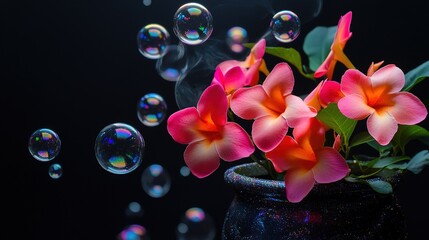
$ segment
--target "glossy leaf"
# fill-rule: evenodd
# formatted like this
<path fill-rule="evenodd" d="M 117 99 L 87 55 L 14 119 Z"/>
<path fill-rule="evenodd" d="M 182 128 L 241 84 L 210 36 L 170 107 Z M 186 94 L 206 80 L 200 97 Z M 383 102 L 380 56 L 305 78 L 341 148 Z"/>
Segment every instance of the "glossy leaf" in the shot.
<path fill-rule="evenodd" d="M 429 151 L 427 150 L 423 150 L 418 153 L 408 162 L 407 169 L 415 174 L 419 174 L 428 164 L 429 166 Z"/>
<path fill-rule="evenodd" d="M 393 140 L 400 148 L 403 153 L 405 153 L 405 145 L 409 143 L 411 141 L 415 139 L 424 138 L 428 138 L 429 136 L 429 131 L 422 127 L 418 125 L 399 125 L 398 130 L 393 139 Z M 427 142 L 422 141 L 425 143 Z"/>
<path fill-rule="evenodd" d="M 337 26 L 327 27 L 318 26 L 316 27 L 306 35 L 303 45 L 303 51 L 307 54 L 309 61 L 309 67 L 312 71 L 316 71 L 316 70 L 324 61 L 328 55 L 336 33 Z"/>
<path fill-rule="evenodd" d="M 405 84 L 402 90 L 403 91 L 410 91 L 413 86 L 414 86 L 426 78 L 428 78 L 429 76 L 429 61 L 427 61 L 422 64 L 405 74 Z"/>
<path fill-rule="evenodd" d="M 348 146 L 348 143 L 358 121 L 347 118 L 343 115 L 338 108 L 337 103 L 331 103 L 325 108 L 318 112 L 317 118 L 331 128 L 341 136 L 342 141 L 345 146 Z"/>
<path fill-rule="evenodd" d="M 393 190 L 392 186 L 389 182 L 379 179 L 367 179 L 369 180 L 365 180 L 370 187 L 377 192 L 383 194 L 389 194 L 393 192 Z"/>
<path fill-rule="evenodd" d="M 304 72 L 301 55 L 298 51 L 293 48 L 275 47 L 266 47 L 265 52 L 268 54 L 275 56 L 284 60 L 289 63 L 295 67 L 296 67 L 300 74 L 307 78 L 314 80 L 313 73 L 308 73 Z"/>

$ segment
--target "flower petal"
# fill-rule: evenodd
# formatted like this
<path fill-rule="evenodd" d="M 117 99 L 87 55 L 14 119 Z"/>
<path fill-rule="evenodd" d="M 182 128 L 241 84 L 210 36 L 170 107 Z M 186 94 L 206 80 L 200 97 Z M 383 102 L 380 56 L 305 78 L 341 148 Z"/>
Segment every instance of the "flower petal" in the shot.
<path fill-rule="evenodd" d="M 352 12 L 350 11 L 345 14 L 346 15 L 341 16 L 339 21 L 335 39 L 334 42 L 336 41 L 339 44 L 344 48 L 345 45 L 347 41 L 348 41 L 352 34 L 350 31 L 350 27 L 352 19 Z"/>
<path fill-rule="evenodd" d="M 396 132 L 398 128 L 397 122 L 395 120 L 387 111 L 383 112 L 380 113 L 376 112 L 372 114 L 371 114 L 367 121 L 367 126 L 369 134 L 381 145 L 388 145 L 391 140 Z"/>
<path fill-rule="evenodd" d="M 319 111 L 321 108 L 319 97 L 321 88 L 324 83 L 327 80 L 323 80 L 325 81 L 322 81 L 305 97 L 304 101 L 307 105 L 312 107 Z"/>
<path fill-rule="evenodd" d="M 223 84 L 225 89 L 224 89 L 226 93 L 231 93 L 237 89 L 244 86 L 245 84 L 245 79 L 246 81 L 244 70 L 243 68 L 239 66 L 235 66 L 226 71 L 224 75 L 224 82 Z"/>
<path fill-rule="evenodd" d="M 374 72 L 375 73 L 371 76 L 371 80 L 372 86 L 373 88 L 384 87 L 384 88 L 388 87 L 388 91 L 385 92 L 388 93 L 395 93 L 400 91 L 404 85 L 405 83 L 405 76 L 402 70 L 394 65 L 395 64 L 390 64 L 381 68 Z"/>
<path fill-rule="evenodd" d="M 202 120 L 208 123 L 212 123 L 216 125 L 224 126 L 227 120 L 228 100 L 226 96 L 224 91 L 220 85 L 215 84 L 211 85 L 204 90 L 199 100 L 197 105 L 197 109 L 200 114 Z"/>
<path fill-rule="evenodd" d="M 184 153 L 184 160 L 186 164 L 194 175 L 199 178 L 204 178 L 212 173 L 218 168 L 220 164 L 220 160 L 217 152 L 213 143 L 208 141 L 203 140 L 203 141 L 194 142 L 188 145 Z"/>
<path fill-rule="evenodd" d="M 361 120 L 367 117 L 372 113 L 375 112 L 373 108 L 367 105 L 367 104 L 361 95 L 353 94 L 354 95 L 349 95 L 342 98 L 338 101 L 338 107 L 342 114 L 351 119 L 357 120 Z"/>
<path fill-rule="evenodd" d="M 347 70 L 346 70 L 342 77 L 341 82 L 341 90 L 345 95 L 356 94 L 363 96 L 365 96 L 365 91 L 369 91 L 372 89 L 371 82 L 370 78 L 365 75 L 359 71 L 355 69 L 349 69 Z"/>
<path fill-rule="evenodd" d="M 300 120 L 302 120 L 306 118 L 314 117 L 317 115 L 317 111 L 313 108 L 306 105 L 302 99 L 298 97 L 293 95 L 290 95 L 285 98 L 286 104 L 286 109 L 282 115 L 286 120 L 288 125 L 288 126 L 293 127 L 298 124 Z"/>
<path fill-rule="evenodd" d="M 424 104 L 414 95 L 408 92 L 402 92 L 397 94 L 393 98 L 395 105 L 388 110 L 387 110 L 395 119 L 397 123 L 407 125 L 411 125 L 416 124 L 422 121 L 426 118 L 428 112 Z"/>
<path fill-rule="evenodd" d="M 266 152 L 266 157 L 272 162 L 274 167 L 276 171 L 280 173 L 288 170 L 292 168 L 305 168 L 309 169 L 312 168 L 315 162 L 315 155 L 311 153 L 306 151 L 300 146 L 298 144 L 291 136 L 285 136 L 279 145 L 271 151 Z"/>
<path fill-rule="evenodd" d="M 282 140 L 285 136 L 288 130 L 288 126 L 286 120 L 280 116 L 276 118 L 271 116 L 266 116 L 264 117 L 256 118 L 252 126 L 252 135 L 256 146 L 261 150 L 265 152 L 270 151 L 278 145 Z"/>
<path fill-rule="evenodd" d="M 187 144 L 194 141 L 203 139 L 204 137 L 196 131 L 197 126 L 201 123 L 199 115 L 197 109 L 194 107 L 189 107 L 180 110 L 174 113 L 168 118 L 167 123 L 167 131 L 176 142 L 183 144 Z"/>
<path fill-rule="evenodd" d="M 299 202 L 305 197 L 306 197 L 313 187 L 315 182 L 312 170 L 302 169 L 291 169 L 286 173 L 285 178 L 286 194 L 288 201 L 295 203 Z"/>
<path fill-rule="evenodd" d="M 316 78 L 320 78 L 324 76 L 328 72 L 329 68 L 334 61 L 334 63 L 332 67 L 336 66 L 335 65 L 336 60 L 334 60 L 334 54 L 331 50 L 328 55 L 324 61 L 317 69 L 314 74 L 315 79 Z M 330 78 L 331 80 L 332 76 L 327 76 L 329 80 Z"/>
<path fill-rule="evenodd" d="M 335 81 L 325 81 L 323 85 L 321 87 L 319 95 L 319 99 L 321 106 L 325 107 L 330 103 L 337 103 L 344 95 L 341 91 L 341 84 Z"/>
<path fill-rule="evenodd" d="M 238 116 L 244 119 L 251 120 L 261 116 L 267 115 L 267 109 L 262 103 L 266 101 L 268 97 L 261 85 L 257 85 L 249 88 L 241 88 L 236 91 L 232 96 L 230 106 L 232 111 Z"/>
<path fill-rule="evenodd" d="M 345 177 L 349 172 L 349 168 L 344 158 L 339 152 L 332 148 L 325 147 L 320 150 L 316 152 L 317 164 L 313 168 L 314 179 L 319 183 L 329 183 L 337 181 Z"/>
<path fill-rule="evenodd" d="M 223 133 L 223 139 L 220 141 L 216 141 L 216 148 L 219 155 L 223 160 L 228 161 L 234 161 L 242 158 L 249 157 L 253 153 L 255 149 L 253 144 L 249 136 L 246 132 L 241 126 L 234 122 L 228 122 L 225 126 Z"/>
<path fill-rule="evenodd" d="M 262 63 L 262 58 L 261 60 L 257 60 L 255 63 L 250 66 L 246 73 L 245 87 L 246 86 L 253 86 L 259 83 L 259 67 L 260 67 Z"/>
<path fill-rule="evenodd" d="M 320 149 L 324 146 L 325 140 L 325 135 L 327 130 L 328 130 L 327 126 L 320 121 L 316 118 L 309 118 L 300 122 L 293 130 L 293 135 L 296 140 L 301 147 L 307 151 L 312 153 L 318 149 Z"/>
<path fill-rule="evenodd" d="M 263 38 L 262 38 L 252 47 L 251 51 L 253 55 L 254 54 L 256 60 L 262 59 L 263 55 L 264 56 L 266 45 L 266 40 Z"/>
<path fill-rule="evenodd" d="M 291 93 L 293 89 L 294 83 L 294 78 L 292 70 L 288 63 L 282 62 L 284 63 L 278 63 L 273 69 L 267 77 L 263 83 L 263 87 L 267 93 L 271 98 L 283 98 Z"/>

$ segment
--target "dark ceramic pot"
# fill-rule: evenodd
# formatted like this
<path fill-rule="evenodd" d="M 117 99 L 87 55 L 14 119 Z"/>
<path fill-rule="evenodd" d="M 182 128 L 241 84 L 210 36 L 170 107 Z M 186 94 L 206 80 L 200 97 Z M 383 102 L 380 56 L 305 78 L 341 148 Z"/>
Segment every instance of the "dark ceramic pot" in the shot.
<path fill-rule="evenodd" d="M 232 167 L 225 172 L 225 181 L 233 188 L 235 195 L 224 219 L 222 234 L 222 239 L 227 240 L 261 239 L 316 240 L 330 239 L 341 240 L 360 240 L 379 239 L 394 240 L 407 238 L 406 228 L 401 208 L 394 193 L 386 195 L 377 193 L 366 185 L 341 181 L 329 184 L 316 184 L 310 193 L 299 203 L 291 203 L 286 200 L 285 185 L 283 181 L 268 180 L 263 176 L 267 176 L 266 169 L 255 163 L 250 163 Z"/>

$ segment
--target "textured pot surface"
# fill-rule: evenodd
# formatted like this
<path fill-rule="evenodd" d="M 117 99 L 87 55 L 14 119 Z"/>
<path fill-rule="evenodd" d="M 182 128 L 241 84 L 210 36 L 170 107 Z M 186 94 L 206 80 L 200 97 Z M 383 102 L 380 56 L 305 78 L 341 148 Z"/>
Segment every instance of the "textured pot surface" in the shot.
<path fill-rule="evenodd" d="M 225 181 L 233 188 L 235 195 L 225 217 L 222 234 L 222 238 L 226 240 L 237 239 L 295 239 L 299 240 L 312 239 L 342 239 L 346 240 L 353 239 L 359 240 L 374 239 L 406 239 L 407 233 L 401 208 L 394 194 L 384 195 L 377 193 L 366 185 L 343 181 L 327 184 L 316 184 L 310 193 L 299 203 L 291 203 L 286 200 L 285 185 L 283 181 L 269 180 L 263 177 L 267 175 L 264 168 L 255 163 L 234 166 L 225 172 Z"/>

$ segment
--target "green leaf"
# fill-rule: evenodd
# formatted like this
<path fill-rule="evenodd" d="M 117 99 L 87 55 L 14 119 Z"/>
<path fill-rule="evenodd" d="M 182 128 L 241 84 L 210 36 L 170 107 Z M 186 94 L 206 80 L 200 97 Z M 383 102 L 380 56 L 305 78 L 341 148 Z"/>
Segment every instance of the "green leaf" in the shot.
<path fill-rule="evenodd" d="M 366 184 L 368 185 L 375 191 L 382 194 L 389 194 L 393 192 L 393 190 L 392 185 L 388 182 L 378 178 L 366 179 L 360 179 L 349 176 L 345 178 L 345 180 L 350 182 Z"/>
<path fill-rule="evenodd" d="M 408 163 L 407 169 L 415 174 L 419 174 L 428 164 L 429 166 L 429 151 L 427 150 L 423 150 L 416 154 Z"/>
<path fill-rule="evenodd" d="M 367 132 L 361 132 L 354 135 L 350 142 L 350 147 L 354 147 L 359 145 L 373 141 L 374 141 L 374 138 Z"/>
<path fill-rule="evenodd" d="M 360 162 L 361 165 L 373 168 L 384 168 L 390 165 L 394 164 L 407 160 L 409 160 L 409 157 L 405 156 L 398 156 L 394 157 L 378 158 L 368 162 Z"/>
<path fill-rule="evenodd" d="M 389 182 L 379 179 L 368 179 L 366 180 L 365 180 L 370 187 L 377 192 L 383 194 L 389 194 L 393 192 L 393 190 L 392 186 Z"/>
<path fill-rule="evenodd" d="M 403 154 L 404 152 L 405 154 L 405 145 L 412 141 L 412 140 L 422 138 L 423 141 L 429 137 L 429 131 L 422 127 L 418 125 L 399 125 L 398 130 L 394 136 L 393 140 L 400 148 Z"/>
<path fill-rule="evenodd" d="M 331 103 L 325 108 L 318 112 L 317 118 L 331 128 L 341 136 L 341 140 L 344 145 L 347 146 L 350 138 L 355 128 L 357 121 L 346 117 L 341 113 L 336 103 Z"/>
<path fill-rule="evenodd" d="M 298 51 L 293 48 L 275 47 L 266 47 L 265 52 L 266 53 L 280 58 L 288 62 L 294 66 L 296 67 L 300 74 L 301 74 L 305 77 L 310 79 L 315 80 L 315 79 L 312 72 L 310 73 L 306 73 L 303 68 L 301 55 Z"/>
<path fill-rule="evenodd" d="M 429 61 L 427 61 L 410 71 L 405 74 L 405 84 L 402 90 L 403 91 L 410 91 L 413 86 L 414 86 L 426 78 L 429 77 Z"/>
<path fill-rule="evenodd" d="M 319 66 L 323 63 L 325 59 L 328 55 L 336 33 L 337 26 L 327 27 L 317 26 L 307 34 L 304 40 L 303 47 L 303 51 L 307 54 L 309 61 L 309 67 L 312 71 L 316 71 Z"/>

